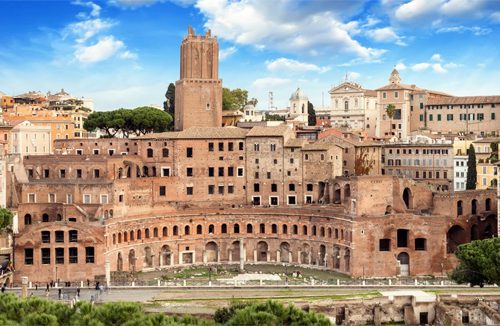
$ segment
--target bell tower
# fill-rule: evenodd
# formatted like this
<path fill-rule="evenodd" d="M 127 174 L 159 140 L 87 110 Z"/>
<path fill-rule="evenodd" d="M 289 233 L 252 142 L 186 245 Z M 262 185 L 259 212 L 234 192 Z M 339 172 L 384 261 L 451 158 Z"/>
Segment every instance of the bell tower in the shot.
<path fill-rule="evenodd" d="M 180 55 L 180 79 L 176 81 L 175 98 L 175 130 L 180 131 L 192 127 L 222 127 L 222 80 L 218 79 L 218 45 L 217 38 L 212 36 L 209 29 L 205 35 L 196 35 L 191 27 L 189 27 L 187 36 L 182 40 Z"/>

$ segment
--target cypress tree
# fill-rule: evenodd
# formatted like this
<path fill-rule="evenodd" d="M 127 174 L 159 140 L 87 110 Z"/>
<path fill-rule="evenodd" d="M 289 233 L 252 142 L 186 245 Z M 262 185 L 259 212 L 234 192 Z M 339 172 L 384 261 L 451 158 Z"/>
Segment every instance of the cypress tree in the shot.
<path fill-rule="evenodd" d="M 476 163 L 476 157 L 474 148 L 472 144 L 471 144 L 468 151 L 468 157 L 467 168 L 468 166 L 467 175 L 466 188 L 467 190 L 472 189 L 476 189 L 477 178 Z"/>

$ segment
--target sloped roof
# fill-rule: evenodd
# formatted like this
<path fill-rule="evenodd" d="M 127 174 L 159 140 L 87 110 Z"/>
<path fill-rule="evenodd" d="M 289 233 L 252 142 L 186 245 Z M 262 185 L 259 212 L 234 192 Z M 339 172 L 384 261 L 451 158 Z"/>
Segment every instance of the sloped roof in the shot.
<path fill-rule="evenodd" d="M 285 143 L 284 147 L 302 147 L 306 142 L 307 144 L 307 140 L 299 138 L 291 138 Z"/>
<path fill-rule="evenodd" d="M 282 125 L 273 127 L 267 126 L 256 126 L 254 127 L 248 132 L 247 137 L 254 137 L 275 136 L 282 136 L 286 133 L 285 132 L 289 130 L 289 127 L 286 125 Z"/>
<path fill-rule="evenodd" d="M 173 132 L 155 133 L 147 134 L 136 138 L 145 139 L 216 139 L 239 138 L 245 138 L 248 131 L 244 129 L 235 127 L 192 127 L 185 130 L 177 132 Z"/>
<path fill-rule="evenodd" d="M 500 103 L 500 96 L 465 96 L 461 97 L 447 97 L 429 98 L 427 105 L 449 105 L 472 104 L 481 104 Z"/>
<path fill-rule="evenodd" d="M 425 90 L 421 88 L 416 86 L 417 85 L 412 85 L 393 83 L 395 84 L 389 84 L 376 89 L 376 91 L 389 90 Z"/>

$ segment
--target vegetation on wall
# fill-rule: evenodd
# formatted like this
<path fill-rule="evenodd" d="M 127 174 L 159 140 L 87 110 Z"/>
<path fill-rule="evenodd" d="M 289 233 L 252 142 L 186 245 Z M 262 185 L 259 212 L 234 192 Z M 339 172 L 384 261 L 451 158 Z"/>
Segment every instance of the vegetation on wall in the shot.
<path fill-rule="evenodd" d="M 376 162 L 369 157 L 368 158 L 369 151 L 368 149 L 361 147 L 357 152 L 355 156 L 355 175 L 357 176 L 364 175 L 368 175 L 373 168 L 375 163 Z"/>
<path fill-rule="evenodd" d="M 0 208 L 0 231 L 3 231 L 10 228 L 12 224 L 13 220 L 13 213 L 7 209 L 5 208 Z"/>
<path fill-rule="evenodd" d="M 239 110 L 243 108 L 248 102 L 248 91 L 243 89 L 237 88 L 232 90 L 228 88 L 222 88 L 222 110 Z"/>

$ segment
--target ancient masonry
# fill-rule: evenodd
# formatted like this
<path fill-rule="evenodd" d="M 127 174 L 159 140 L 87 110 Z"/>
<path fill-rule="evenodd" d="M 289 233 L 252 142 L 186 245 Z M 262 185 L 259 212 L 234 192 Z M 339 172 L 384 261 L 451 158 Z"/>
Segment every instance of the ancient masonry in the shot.
<path fill-rule="evenodd" d="M 428 186 L 410 179 L 387 176 L 342 177 L 344 149 L 337 144 L 328 142 L 310 143 L 296 138 L 293 130 L 287 127 L 255 127 L 250 130 L 220 127 L 222 86 L 217 74 L 217 41 L 211 35 L 195 36 L 191 29 L 181 48 L 181 77 L 176 86 L 176 132 L 153 134 L 133 139 L 90 139 L 56 140 L 54 155 L 26 156 L 23 169 L 15 170 L 12 198 L 16 202 L 19 219 L 15 251 L 16 277 L 27 276 L 34 282 L 83 280 L 118 271 L 142 271 L 180 266 L 220 264 L 292 264 L 337 271 L 359 277 L 442 275 L 456 265 L 454 251 L 459 244 L 475 239 L 489 237 L 497 232 L 497 204 L 495 191 L 432 192 Z"/>

